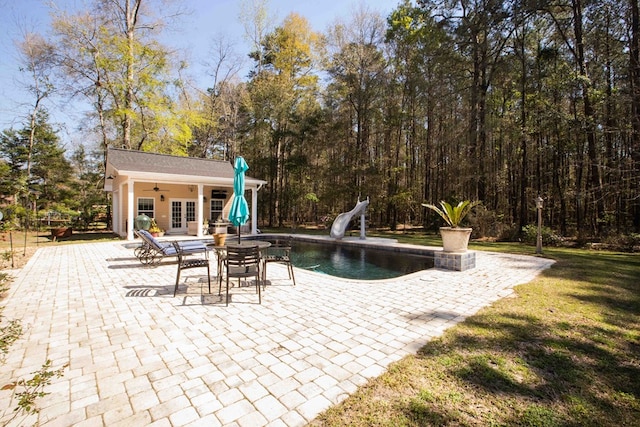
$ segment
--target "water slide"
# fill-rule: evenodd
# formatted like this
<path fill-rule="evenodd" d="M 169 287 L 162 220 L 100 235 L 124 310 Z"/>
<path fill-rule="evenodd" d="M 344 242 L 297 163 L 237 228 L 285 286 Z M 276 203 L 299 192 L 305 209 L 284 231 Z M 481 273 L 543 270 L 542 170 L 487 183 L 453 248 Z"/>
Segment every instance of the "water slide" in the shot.
<path fill-rule="evenodd" d="M 369 203 L 369 198 L 362 201 L 358 200 L 357 204 L 355 206 L 351 211 L 339 214 L 334 221 L 331 228 L 330 236 L 331 238 L 340 239 L 343 237 L 348 226 L 351 221 L 355 216 L 364 214 L 365 211 Z"/>

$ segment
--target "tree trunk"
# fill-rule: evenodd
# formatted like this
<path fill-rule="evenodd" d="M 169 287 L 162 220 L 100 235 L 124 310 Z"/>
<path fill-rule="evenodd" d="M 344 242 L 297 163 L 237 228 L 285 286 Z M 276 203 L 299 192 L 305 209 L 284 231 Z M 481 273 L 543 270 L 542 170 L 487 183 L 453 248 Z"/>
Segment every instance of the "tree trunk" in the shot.
<path fill-rule="evenodd" d="M 526 82 L 527 80 L 527 59 L 525 55 L 525 47 L 526 37 L 525 30 L 523 27 L 520 43 L 520 58 L 521 62 L 520 95 L 521 108 L 520 112 L 521 146 L 521 154 L 520 199 L 519 204 L 520 208 L 518 225 L 520 230 L 527 224 L 527 201 L 528 175 L 527 130 L 526 98 L 527 90 Z"/>
<path fill-rule="evenodd" d="M 592 215 L 591 220 L 591 224 L 592 232 L 599 234 L 600 220 L 603 216 L 604 212 L 601 177 L 596 145 L 595 124 L 596 120 L 591 98 L 591 87 L 584 55 L 583 26 L 582 0 L 572 0 L 574 20 L 575 50 L 577 64 L 582 77 L 581 81 L 583 106 L 584 122 L 586 133 L 587 151 L 587 155 L 589 163 L 587 185 L 587 193 L 588 200 L 594 204 L 595 210 Z"/>
<path fill-rule="evenodd" d="M 135 59 L 134 50 L 136 22 L 137 24 L 138 13 L 142 0 L 134 0 L 132 5 L 130 0 L 126 0 L 125 8 L 126 32 L 128 54 L 126 66 L 126 83 L 124 103 L 124 110 L 122 122 L 123 130 L 123 146 L 131 150 L 132 146 L 131 136 L 132 122 L 131 112 L 134 102 L 134 91 Z M 138 145 L 136 149 L 142 148 Z"/>
<path fill-rule="evenodd" d="M 636 233 L 640 232 L 640 196 L 637 192 L 640 187 L 640 9 L 638 0 L 630 0 L 631 12 L 632 16 L 631 29 L 630 64 L 630 78 L 632 111 L 631 156 L 632 161 L 631 174 L 631 188 L 633 193 L 629 195 L 631 199 L 633 228 Z"/>

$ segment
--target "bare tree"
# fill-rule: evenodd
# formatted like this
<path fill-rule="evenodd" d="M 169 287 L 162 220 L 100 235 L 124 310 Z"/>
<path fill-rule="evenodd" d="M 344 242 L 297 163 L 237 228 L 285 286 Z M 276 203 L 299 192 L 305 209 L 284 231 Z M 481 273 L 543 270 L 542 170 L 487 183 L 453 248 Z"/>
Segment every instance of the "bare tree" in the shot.
<path fill-rule="evenodd" d="M 55 88 L 50 80 L 54 62 L 54 50 L 52 45 L 40 34 L 29 32 L 25 32 L 22 40 L 17 43 L 18 51 L 20 55 L 21 69 L 28 77 L 28 83 L 25 83 L 29 92 L 33 97 L 28 119 L 29 123 L 28 150 L 26 169 L 27 181 L 31 176 L 31 166 L 32 160 L 37 117 L 42 107 L 43 100 L 51 95 Z"/>
<path fill-rule="evenodd" d="M 245 37 L 250 41 L 252 52 L 256 52 L 258 56 L 257 61 L 257 72 L 260 72 L 264 63 L 264 53 L 262 48 L 267 34 L 273 26 L 273 17 L 270 15 L 268 7 L 269 5 L 268 0 L 244 0 L 241 4 L 241 9 L 239 18 L 243 25 L 245 32 Z"/>
<path fill-rule="evenodd" d="M 341 92 L 345 103 L 353 113 L 353 123 L 349 125 L 355 129 L 354 141 L 348 158 L 353 161 L 352 170 L 354 177 L 352 188 L 356 189 L 350 198 L 354 199 L 358 192 L 365 191 L 365 172 L 371 165 L 371 134 L 374 116 L 379 113 L 386 79 L 387 63 L 383 53 L 385 26 L 381 16 L 361 5 L 353 14 L 349 23 L 338 22 L 329 30 L 328 41 L 329 62 L 327 65 L 329 73 L 335 81 L 335 88 Z"/>
<path fill-rule="evenodd" d="M 53 27 L 61 68 L 70 87 L 76 88 L 72 95 L 83 94 L 96 109 L 104 147 L 119 138 L 118 145 L 128 148 L 142 149 L 149 136 L 154 136 L 164 112 L 171 109 L 170 97 L 164 95 L 168 86 L 170 65 L 169 51 L 154 38 L 163 27 L 163 20 L 154 16 L 144 0 L 94 0 L 91 9 L 70 15 L 60 11 L 54 11 Z"/>

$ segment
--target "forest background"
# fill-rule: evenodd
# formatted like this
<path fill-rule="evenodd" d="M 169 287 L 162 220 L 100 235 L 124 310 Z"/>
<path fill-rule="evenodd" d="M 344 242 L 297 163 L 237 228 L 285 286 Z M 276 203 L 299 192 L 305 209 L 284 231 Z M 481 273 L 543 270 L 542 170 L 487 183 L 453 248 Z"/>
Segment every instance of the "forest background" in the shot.
<path fill-rule="evenodd" d="M 321 33 L 312 31 L 306 18 L 294 13 L 272 26 L 267 1 L 243 2 L 241 22 L 250 41 L 252 66 L 246 78 L 240 78 L 241 67 L 231 45 L 220 39 L 213 46 L 208 87 L 199 87 L 186 77 L 186 62 L 159 41 L 171 15 L 180 13 L 181 2 L 159 8 L 160 0 L 92 0 L 87 9 L 71 13 L 53 9 L 51 27 L 40 33 L 25 32 L 17 45 L 31 103 L 19 127 L 2 130 L 0 137 L 0 194 L 6 219 L 28 221 L 30 211 L 40 215 L 53 211 L 75 214 L 88 225 L 108 202 L 103 191 L 105 153 L 109 146 L 178 155 L 230 160 L 241 154 L 250 165 L 250 175 L 269 182 L 259 194 L 259 221 L 262 227 L 329 223 L 338 213 L 351 209 L 358 198 L 370 198 L 368 225 L 393 228 L 417 224 L 435 230 L 440 220 L 420 204 L 442 200 L 481 200 L 471 219 L 477 235 L 514 239 L 536 220 L 536 198 L 544 198 L 543 221 L 555 234 L 588 239 L 640 233 L 640 17 L 638 0 L 546 0 L 404 1 L 387 18 L 362 6 Z M 83 121 L 87 142 L 69 153 L 51 121 L 46 102 L 54 93 L 85 101 L 92 108 Z"/>

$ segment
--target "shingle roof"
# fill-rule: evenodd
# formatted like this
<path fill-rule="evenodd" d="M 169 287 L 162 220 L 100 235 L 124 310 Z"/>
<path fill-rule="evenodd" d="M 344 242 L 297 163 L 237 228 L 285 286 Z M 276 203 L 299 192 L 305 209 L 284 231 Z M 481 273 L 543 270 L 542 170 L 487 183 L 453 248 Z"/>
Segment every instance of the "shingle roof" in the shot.
<path fill-rule="evenodd" d="M 229 178 L 233 179 L 234 175 L 233 167 L 230 162 L 198 158 L 176 156 L 130 150 L 114 148 L 109 148 L 107 156 L 108 163 L 114 168 L 119 171 L 134 171 L 152 173 L 199 176 L 208 177 L 215 176 L 221 178 Z"/>

